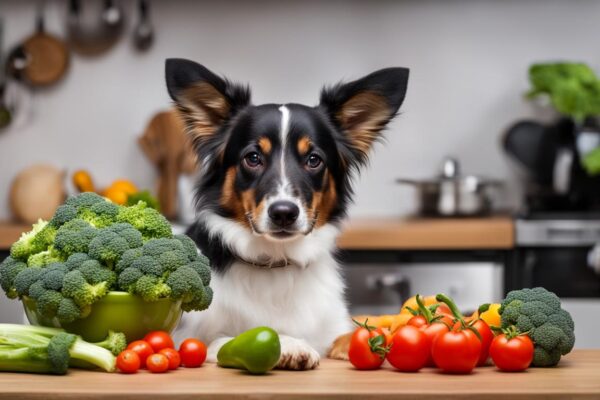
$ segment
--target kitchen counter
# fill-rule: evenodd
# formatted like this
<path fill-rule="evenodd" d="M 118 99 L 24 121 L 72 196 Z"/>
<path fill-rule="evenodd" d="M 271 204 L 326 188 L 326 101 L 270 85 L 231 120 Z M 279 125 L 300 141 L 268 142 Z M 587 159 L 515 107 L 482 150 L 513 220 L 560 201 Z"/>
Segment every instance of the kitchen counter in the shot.
<path fill-rule="evenodd" d="M 523 373 L 503 373 L 490 366 L 477 369 L 472 375 L 446 375 L 431 369 L 425 369 L 418 373 L 401 373 L 388 368 L 376 371 L 355 371 L 347 361 L 323 360 L 319 369 L 304 372 L 276 371 L 265 376 L 252 376 L 238 370 L 222 369 L 210 363 L 199 369 L 182 369 L 164 374 L 153 374 L 143 371 L 135 375 L 109 374 L 98 372 L 73 370 L 66 376 L 58 376 L 0 373 L 0 399 L 55 399 L 59 398 L 86 399 L 163 399 L 278 399 L 282 398 L 317 399 L 341 398 L 346 399 L 404 398 L 419 399 L 505 399 L 509 400 L 530 399 L 600 399 L 600 350 L 576 350 L 561 361 L 559 367 L 531 369 Z"/>
<path fill-rule="evenodd" d="M 485 218 L 373 218 L 368 219 L 362 218 L 353 219 L 346 223 L 338 240 L 339 248 L 347 250 L 427 250 L 443 249 L 454 250 L 491 249 L 511 249 L 514 244 L 514 228 L 513 219 L 508 216 L 494 216 Z M 0 250 L 7 250 L 13 242 L 17 240 L 22 232 L 29 230 L 29 226 L 21 225 L 12 223 L 0 222 Z"/>

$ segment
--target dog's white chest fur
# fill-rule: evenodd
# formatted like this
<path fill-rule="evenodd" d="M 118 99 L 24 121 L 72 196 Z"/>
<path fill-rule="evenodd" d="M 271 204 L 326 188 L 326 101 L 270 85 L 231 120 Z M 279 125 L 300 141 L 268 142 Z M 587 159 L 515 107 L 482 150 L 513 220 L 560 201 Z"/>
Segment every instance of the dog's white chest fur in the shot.
<path fill-rule="evenodd" d="M 283 258 L 287 259 L 293 264 L 280 268 L 266 269 L 237 261 L 223 274 L 213 274 L 211 285 L 214 291 L 213 302 L 207 311 L 185 315 L 174 337 L 178 340 L 188 337 L 197 337 L 208 343 L 216 342 L 212 347 L 213 353 L 222 344 L 217 339 L 233 337 L 253 327 L 268 326 L 274 329 L 281 335 L 303 340 L 323 356 L 336 337 L 351 330 L 350 320 L 344 298 L 344 285 L 336 262 L 331 253 L 337 231 L 335 227 L 327 225 L 317 229 L 308 235 L 289 242 L 272 242 L 250 234 L 235 223 L 212 214 L 203 216 L 212 233 L 221 235 L 223 242 L 231 246 L 233 251 L 246 259 L 252 260 L 267 255 L 275 260 Z"/>

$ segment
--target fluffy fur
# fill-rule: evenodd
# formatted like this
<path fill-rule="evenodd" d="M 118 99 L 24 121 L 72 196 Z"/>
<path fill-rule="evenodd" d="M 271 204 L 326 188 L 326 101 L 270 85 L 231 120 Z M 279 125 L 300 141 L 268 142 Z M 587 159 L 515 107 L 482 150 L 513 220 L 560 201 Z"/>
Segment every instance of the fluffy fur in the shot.
<path fill-rule="evenodd" d="M 312 107 L 296 104 L 254 106 L 250 102 L 249 89 L 219 77 L 200 65 L 187 60 L 167 59 L 166 75 L 168 89 L 182 116 L 201 164 L 201 172 L 197 188 L 198 221 L 188 232 L 211 261 L 214 296 L 211 308 L 201 313 L 186 315 L 175 334 L 177 340 L 194 335 L 209 343 L 209 360 L 214 361 L 218 350 L 227 340 L 250 328 L 263 325 L 272 327 L 281 334 L 282 352 L 279 368 L 308 369 L 316 367 L 336 337 L 349 331 L 351 324 L 344 298 L 344 286 L 334 254 L 338 223 L 344 215 L 352 194 L 351 176 L 366 161 L 369 150 L 387 124 L 396 114 L 404 98 L 409 71 L 400 67 L 381 70 L 356 81 L 323 89 L 319 106 Z"/>

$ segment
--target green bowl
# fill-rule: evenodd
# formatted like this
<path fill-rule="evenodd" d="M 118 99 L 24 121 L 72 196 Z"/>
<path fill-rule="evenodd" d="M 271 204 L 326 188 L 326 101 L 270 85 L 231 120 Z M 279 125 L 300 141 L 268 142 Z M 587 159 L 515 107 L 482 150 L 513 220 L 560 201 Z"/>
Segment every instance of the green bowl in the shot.
<path fill-rule="evenodd" d="M 124 292 L 113 291 L 108 293 L 104 298 L 93 304 L 90 314 L 85 318 L 66 324 L 62 324 L 55 318 L 48 318 L 40 314 L 37 309 L 35 300 L 25 297 L 22 300 L 27 318 L 31 324 L 52 327 L 62 328 L 71 333 L 79 335 L 85 340 L 93 342 L 102 341 L 107 335 L 109 330 L 125 333 L 128 342 L 143 338 L 149 331 L 160 330 L 171 332 L 177 325 L 182 314 L 181 301 L 175 302 L 169 299 L 162 299 L 155 302 L 145 302 L 140 297 Z"/>

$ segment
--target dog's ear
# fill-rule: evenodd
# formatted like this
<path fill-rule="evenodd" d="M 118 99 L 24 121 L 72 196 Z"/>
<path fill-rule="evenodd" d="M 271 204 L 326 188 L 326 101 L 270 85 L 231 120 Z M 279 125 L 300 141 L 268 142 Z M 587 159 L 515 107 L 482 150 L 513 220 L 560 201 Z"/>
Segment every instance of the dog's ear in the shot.
<path fill-rule="evenodd" d="M 221 126 L 241 109 L 250 104 L 250 92 L 248 87 L 235 84 L 218 76 L 203 66 L 190 60 L 180 59 L 167 59 L 165 67 L 167 88 L 170 95 L 175 102 L 184 121 L 196 149 L 199 153 L 210 152 L 216 150 L 210 143 Z"/>
<path fill-rule="evenodd" d="M 344 162 L 351 165 L 361 164 L 365 162 L 372 144 L 380 137 L 381 132 L 389 122 L 396 114 L 404 99 L 407 88 L 409 70 L 405 68 L 390 68 L 380 70 L 355 81 L 322 89 L 319 107 L 323 109 L 343 134 L 341 151 Z"/>

